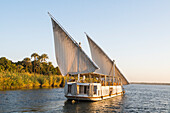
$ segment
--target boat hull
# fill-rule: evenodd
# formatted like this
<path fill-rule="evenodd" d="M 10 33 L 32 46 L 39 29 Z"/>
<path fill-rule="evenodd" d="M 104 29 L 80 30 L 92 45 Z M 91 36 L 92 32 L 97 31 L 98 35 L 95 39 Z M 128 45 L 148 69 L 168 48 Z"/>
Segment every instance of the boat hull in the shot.
<path fill-rule="evenodd" d="M 95 101 L 93 102 L 98 101 L 99 101 L 107 99 L 116 97 L 117 96 L 123 95 L 125 93 L 123 92 L 116 94 L 112 94 L 111 96 L 109 95 L 104 96 L 92 97 L 85 97 L 81 96 L 83 97 L 79 96 L 65 96 L 68 100 L 72 100 L 83 101 Z"/>
<path fill-rule="evenodd" d="M 106 99 L 115 97 L 116 96 L 124 94 L 123 87 L 121 85 L 111 86 L 103 86 L 99 83 L 67 83 L 65 86 L 65 97 L 69 100 L 76 100 L 93 101 L 97 101 Z"/>

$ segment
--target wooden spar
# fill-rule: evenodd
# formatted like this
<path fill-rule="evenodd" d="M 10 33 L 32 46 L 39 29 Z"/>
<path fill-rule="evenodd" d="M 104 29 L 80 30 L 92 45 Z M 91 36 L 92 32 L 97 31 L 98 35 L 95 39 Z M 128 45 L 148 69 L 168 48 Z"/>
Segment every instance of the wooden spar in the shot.
<path fill-rule="evenodd" d="M 78 65 L 77 69 L 78 75 L 78 82 L 80 82 L 80 78 L 79 69 L 79 58 L 80 60 L 79 55 L 80 57 L 79 53 L 80 49 L 80 45 L 79 44 L 78 53 L 78 64 L 76 65 Z"/>
<path fill-rule="evenodd" d="M 101 74 L 99 77 L 100 82 L 101 84 Z"/>
<path fill-rule="evenodd" d="M 90 83 L 92 83 L 91 76 L 91 74 L 89 74 Z"/>
<path fill-rule="evenodd" d="M 113 86 L 115 74 L 115 63 L 114 65 L 115 61 L 114 59 L 113 62 L 113 63 L 109 73 L 109 86 L 111 83 L 111 75 L 112 76 L 112 84 Z M 112 75 L 111 74 L 111 73 L 113 69 L 113 75 Z"/>
<path fill-rule="evenodd" d="M 112 82 L 112 86 L 114 83 L 115 71 L 115 60 L 113 60 L 113 71 Z"/>
<path fill-rule="evenodd" d="M 106 87 L 106 74 L 105 76 L 104 83 Z"/>

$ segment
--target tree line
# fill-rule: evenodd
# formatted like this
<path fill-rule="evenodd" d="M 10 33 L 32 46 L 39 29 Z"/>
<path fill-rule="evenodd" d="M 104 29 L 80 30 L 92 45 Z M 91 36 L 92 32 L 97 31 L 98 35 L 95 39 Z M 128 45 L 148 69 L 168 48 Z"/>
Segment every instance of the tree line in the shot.
<path fill-rule="evenodd" d="M 60 71 L 58 67 L 54 67 L 51 62 L 47 62 L 48 56 L 47 54 L 38 55 L 37 53 L 33 53 L 30 57 L 31 58 L 27 57 L 22 60 L 23 61 L 14 62 L 10 60 L 5 57 L 1 57 L 0 60 L 0 90 L 13 89 L 27 88 L 44 87 L 64 87 L 65 83 L 65 81 L 67 77 L 62 76 Z"/>
<path fill-rule="evenodd" d="M 48 57 L 49 58 L 47 54 L 38 55 L 37 53 L 32 53 L 34 54 L 31 54 L 30 58 L 28 57 L 24 58 L 22 61 L 14 62 L 10 60 L 5 57 L 1 57 L 0 60 L 0 72 L 5 72 L 18 73 L 22 73 L 26 72 L 30 73 L 46 75 L 61 75 L 61 73 L 58 67 L 54 67 L 52 64 L 52 62 L 47 62 Z"/>

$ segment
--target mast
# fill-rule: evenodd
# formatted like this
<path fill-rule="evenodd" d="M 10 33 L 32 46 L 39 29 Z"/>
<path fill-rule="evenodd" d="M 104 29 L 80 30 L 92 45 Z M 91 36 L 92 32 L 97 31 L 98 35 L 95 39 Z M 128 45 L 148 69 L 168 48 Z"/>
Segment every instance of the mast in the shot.
<path fill-rule="evenodd" d="M 80 51 L 78 47 L 78 65 L 77 63 L 78 67 L 77 69 L 78 75 L 78 82 L 80 82 L 80 78 L 79 69 L 79 51 Z M 79 42 L 79 46 L 80 48 L 80 44 Z"/>

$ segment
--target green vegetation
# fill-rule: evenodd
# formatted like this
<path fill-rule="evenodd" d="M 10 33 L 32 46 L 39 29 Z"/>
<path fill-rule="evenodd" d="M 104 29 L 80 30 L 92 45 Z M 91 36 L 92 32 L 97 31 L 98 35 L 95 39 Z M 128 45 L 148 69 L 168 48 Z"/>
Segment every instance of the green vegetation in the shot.
<path fill-rule="evenodd" d="M 37 53 L 33 53 L 31 56 L 31 58 L 25 57 L 27 58 L 25 58 L 21 61 L 15 62 L 11 62 L 13 61 L 6 59 L 8 58 L 2 57 L 0 59 L 0 72 L 5 72 L 18 73 L 22 73 L 27 72 L 36 74 L 51 75 L 51 74 L 56 75 L 61 75 L 60 71 L 58 67 L 55 68 L 52 64 L 51 62 L 47 62 L 46 59 L 48 59 L 48 58 L 47 54 L 42 54 L 40 57 Z M 33 61 L 30 60 L 33 59 Z"/>
<path fill-rule="evenodd" d="M 4 73 L 0 73 L 0 90 L 11 89 L 29 88 L 40 87 L 64 87 L 65 79 L 66 78 L 60 75 L 44 75 L 36 74 L 36 75 L 28 73 L 12 73 L 6 72 Z"/>
<path fill-rule="evenodd" d="M 51 62 L 47 62 L 46 59 L 48 59 L 48 58 L 47 54 L 42 54 L 40 57 L 37 53 L 33 53 L 31 56 L 31 58 L 26 57 L 21 61 L 15 62 L 11 62 L 13 61 L 6 59 L 8 58 L 2 57 L 0 59 L 0 90 L 11 89 L 25 88 L 42 87 L 64 87 L 65 81 L 65 77 L 61 76 L 61 73 L 58 67 L 54 67 Z M 33 61 L 30 60 L 33 59 Z"/>

